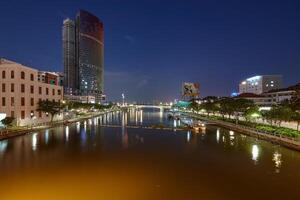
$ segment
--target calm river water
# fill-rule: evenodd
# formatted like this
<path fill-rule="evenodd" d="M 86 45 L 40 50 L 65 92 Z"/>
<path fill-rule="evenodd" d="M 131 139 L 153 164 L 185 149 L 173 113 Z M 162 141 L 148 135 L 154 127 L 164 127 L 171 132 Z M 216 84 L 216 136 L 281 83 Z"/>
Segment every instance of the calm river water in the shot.
<path fill-rule="evenodd" d="M 139 199 L 272 199 L 300 199 L 300 153 L 263 141 L 234 132 L 214 126 L 208 126 L 198 134 L 191 132 L 126 128 L 126 125 L 138 125 L 149 126 L 153 124 L 164 124 L 171 127 L 178 126 L 181 122 L 168 120 L 165 113 L 154 110 L 144 110 L 140 111 L 131 111 L 127 113 L 117 112 L 100 117 L 60 127 L 32 133 L 27 135 L 6 140 L 0 141 L 0 200 L 26 199 L 30 200 L 41 199 L 51 200 L 104 199 Z M 103 124 L 113 124 L 122 126 L 112 128 L 99 126 Z"/>

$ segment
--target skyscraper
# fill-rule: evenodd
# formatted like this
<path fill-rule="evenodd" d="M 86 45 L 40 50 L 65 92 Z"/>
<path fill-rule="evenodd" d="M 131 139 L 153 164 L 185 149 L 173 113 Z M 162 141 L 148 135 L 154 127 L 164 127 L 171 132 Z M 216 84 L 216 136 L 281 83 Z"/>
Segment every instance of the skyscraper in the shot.
<path fill-rule="evenodd" d="M 104 55 L 103 24 L 97 17 L 86 11 L 81 10 L 77 13 L 75 22 L 69 19 L 65 19 L 63 27 L 63 50 L 64 59 L 65 91 L 67 94 L 84 95 L 91 95 L 96 97 L 96 100 L 100 100 L 101 96 L 103 93 L 103 81 Z"/>
<path fill-rule="evenodd" d="M 75 34 L 75 22 L 69 19 L 65 19 L 63 23 L 63 34 L 62 32 L 63 40 L 63 56 L 64 76 L 64 89 L 67 94 L 71 94 L 76 92 L 74 91 L 79 87 L 76 85 L 78 81 L 77 75 L 78 77 L 78 73 L 76 62 L 76 56 L 75 39 L 76 41 Z"/>

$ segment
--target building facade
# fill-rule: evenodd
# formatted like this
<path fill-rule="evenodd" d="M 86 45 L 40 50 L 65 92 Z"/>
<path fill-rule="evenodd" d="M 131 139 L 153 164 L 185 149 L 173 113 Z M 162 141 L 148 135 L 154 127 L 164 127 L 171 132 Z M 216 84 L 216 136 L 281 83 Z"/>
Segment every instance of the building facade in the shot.
<path fill-rule="evenodd" d="M 246 93 L 261 94 L 267 92 L 271 90 L 278 89 L 282 88 L 282 76 L 280 75 L 259 75 L 261 76 L 256 76 L 248 78 L 247 79 L 242 81 L 239 85 L 239 94 Z"/>
<path fill-rule="evenodd" d="M 63 23 L 62 35 L 63 41 L 63 57 L 64 77 L 64 92 L 67 93 L 72 94 L 76 94 L 78 91 L 78 71 L 76 63 L 76 49 L 75 22 L 69 19 L 65 19 Z"/>
<path fill-rule="evenodd" d="M 104 80 L 103 76 L 104 70 L 104 31 L 103 24 L 97 17 L 86 11 L 81 10 L 77 13 L 75 22 L 69 19 L 64 21 L 63 29 L 64 73 L 65 81 L 64 85 L 66 94 L 75 95 L 95 96 L 96 101 L 100 101 L 104 90 Z"/>
<path fill-rule="evenodd" d="M 57 84 L 49 84 L 42 80 L 38 80 L 39 74 L 38 70 L 7 60 L 1 58 L 0 63 L 0 87 L 1 85 L 0 94 L 0 113 L 2 117 L 14 117 L 18 126 L 22 126 L 46 122 L 50 121 L 50 116 L 45 113 L 36 111 L 38 107 L 38 102 L 41 100 L 46 100 L 58 102 L 61 102 L 63 98 L 63 88 Z M 62 119 L 62 115 L 58 115 L 60 116 L 56 116 L 54 120 Z"/>

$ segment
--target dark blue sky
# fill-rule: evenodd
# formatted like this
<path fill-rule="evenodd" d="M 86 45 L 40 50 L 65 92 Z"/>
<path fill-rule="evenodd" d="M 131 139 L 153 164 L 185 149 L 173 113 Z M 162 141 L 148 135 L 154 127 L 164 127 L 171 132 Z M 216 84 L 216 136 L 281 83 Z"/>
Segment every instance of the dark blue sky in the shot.
<path fill-rule="evenodd" d="M 90 0 L 75 1 L 29 1 L 1 0 L 0 5 L 0 56 L 43 70 L 62 71 L 61 28 L 63 19 L 67 17 L 74 18 L 78 9 L 85 9 L 96 15 L 105 23 L 105 90 L 110 100 L 119 100 L 123 91 L 129 100 L 172 100 L 180 96 L 180 89 L 182 81 L 195 81 L 201 83 L 201 96 L 212 95 L 228 95 L 237 89 L 240 80 L 258 74 L 283 74 L 285 86 L 300 82 L 300 2 L 286 0 L 256 1 L 204 0 L 174 0 L 170 1 L 156 0 L 147 1 L 139 0 L 134 1 L 126 0 L 88 1 Z"/>

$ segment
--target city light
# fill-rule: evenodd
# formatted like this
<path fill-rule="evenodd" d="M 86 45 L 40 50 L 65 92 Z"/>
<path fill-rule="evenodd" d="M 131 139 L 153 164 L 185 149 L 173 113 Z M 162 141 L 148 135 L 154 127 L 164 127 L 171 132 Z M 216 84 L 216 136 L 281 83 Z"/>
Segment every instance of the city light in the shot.
<path fill-rule="evenodd" d="M 256 162 L 257 162 L 259 155 L 259 149 L 257 145 L 253 145 L 252 148 L 252 160 Z"/>

